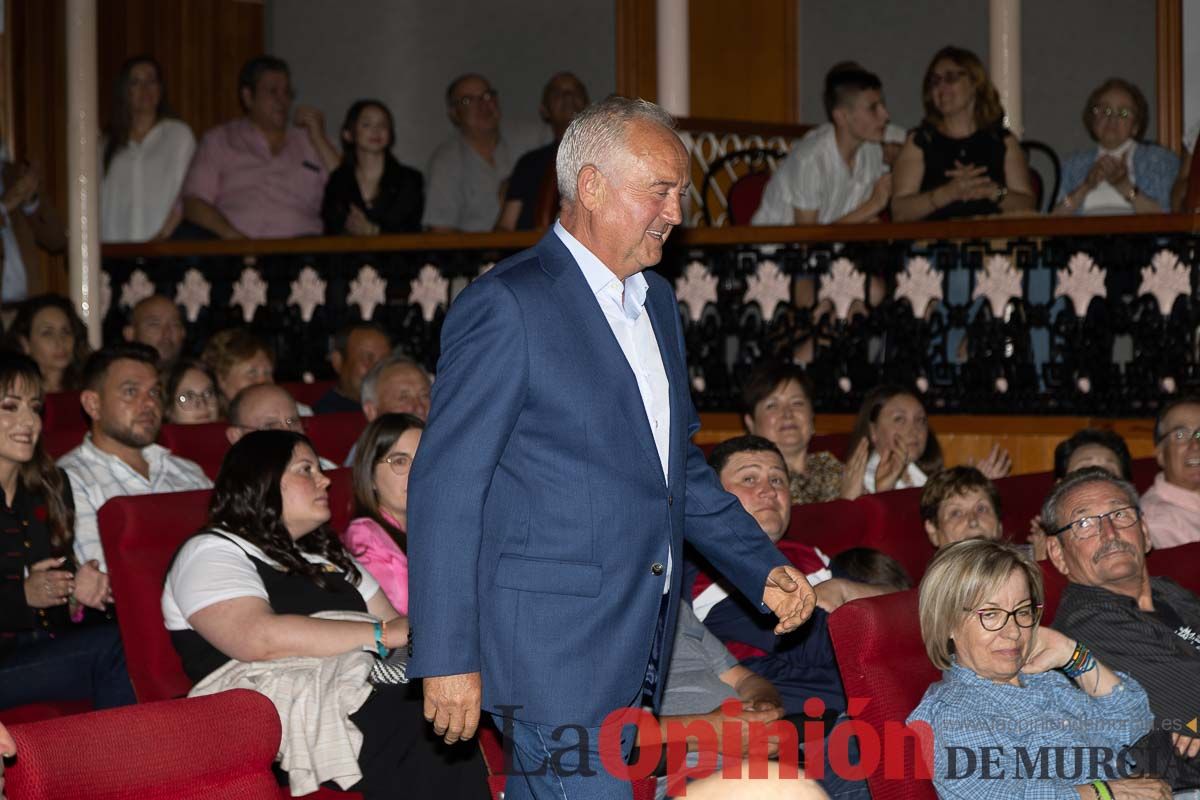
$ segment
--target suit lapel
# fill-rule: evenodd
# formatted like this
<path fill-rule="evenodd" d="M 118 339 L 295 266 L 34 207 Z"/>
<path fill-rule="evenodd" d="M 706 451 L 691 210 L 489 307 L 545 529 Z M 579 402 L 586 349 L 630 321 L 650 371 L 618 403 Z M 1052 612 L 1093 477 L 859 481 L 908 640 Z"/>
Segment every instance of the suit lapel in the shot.
<path fill-rule="evenodd" d="M 686 444 L 687 404 L 685 400 L 690 392 L 686 367 L 680 357 L 675 335 L 676 321 L 672 316 L 679 312 L 673 293 L 669 298 L 655 289 L 655 283 L 649 283 L 645 308 L 653 328 L 669 385 L 670 425 L 668 460 L 668 481 L 669 485 L 682 476 Z"/>
<path fill-rule="evenodd" d="M 601 308 L 569 250 L 551 229 L 539 244 L 543 267 L 553 280 L 554 289 L 560 302 L 560 309 L 588 358 L 588 371 L 601 393 L 614 392 L 620 412 L 627 420 L 629 433 L 658 478 L 662 480 L 662 468 L 635 376 Z M 672 391 L 672 412 L 675 405 Z"/>

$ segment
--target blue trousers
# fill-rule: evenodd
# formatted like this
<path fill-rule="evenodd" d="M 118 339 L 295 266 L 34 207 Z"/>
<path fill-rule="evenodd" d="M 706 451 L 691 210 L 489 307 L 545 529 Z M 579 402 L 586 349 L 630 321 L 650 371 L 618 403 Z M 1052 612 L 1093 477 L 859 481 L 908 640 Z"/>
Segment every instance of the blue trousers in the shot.
<path fill-rule="evenodd" d="M 68 700 L 91 700 L 97 709 L 133 704 L 136 700 L 127 672 L 125 658 L 117 626 L 113 624 L 102 624 L 57 632 L 53 638 L 41 631 L 18 634 L 14 647 L 0 659 L 0 710 L 31 703 Z"/>
<path fill-rule="evenodd" d="M 612 775 L 604 768 L 599 754 L 600 728 L 557 727 L 523 722 L 493 714 L 496 725 L 506 736 L 505 745 L 511 752 L 505 791 L 505 800 L 631 800 L 632 784 Z M 622 761 L 629 756 L 635 737 L 635 728 L 625 727 L 620 738 Z"/>

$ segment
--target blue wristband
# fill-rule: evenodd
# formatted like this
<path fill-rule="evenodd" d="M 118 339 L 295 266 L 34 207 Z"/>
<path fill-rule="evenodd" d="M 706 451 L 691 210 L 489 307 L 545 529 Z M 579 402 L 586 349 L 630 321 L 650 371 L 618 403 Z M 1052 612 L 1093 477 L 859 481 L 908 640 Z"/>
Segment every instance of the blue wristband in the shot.
<path fill-rule="evenodd" d="M 387 659 L 387 650 L 383 642 L 383 623 L 380 621 L 373 622 L 376 653 L 382 659 Z"/>

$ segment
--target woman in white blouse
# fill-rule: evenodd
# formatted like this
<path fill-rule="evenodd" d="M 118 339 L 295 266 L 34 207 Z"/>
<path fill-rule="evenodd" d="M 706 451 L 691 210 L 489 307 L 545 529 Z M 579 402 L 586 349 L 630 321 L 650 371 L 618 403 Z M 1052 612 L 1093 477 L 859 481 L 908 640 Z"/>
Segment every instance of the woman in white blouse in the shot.
<path fill-rule="evenodd" d="M 105 133 L 102 156 L 103 177 L 101 197 L 101 239 L 105 242 L 138 242 L 169 238 L 182 219 L 179 191 L 195 148 L 195 140 L 190 128 L 169 110 L 160 66 L 149 56 L 137 56 L 124 63 L 117 78 L 109 127 Z"/>

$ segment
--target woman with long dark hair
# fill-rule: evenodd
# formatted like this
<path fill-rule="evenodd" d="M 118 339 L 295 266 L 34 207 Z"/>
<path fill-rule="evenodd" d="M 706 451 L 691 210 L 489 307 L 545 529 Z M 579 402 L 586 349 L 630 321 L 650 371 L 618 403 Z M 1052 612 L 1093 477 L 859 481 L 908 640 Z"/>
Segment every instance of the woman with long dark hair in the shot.
<path fill-rule="evenodd" d="M 160 65 L 150 56 L 142 55 L 128 59 L 121 67 L 114 87 L 109 126 L 105 132 L 102 161 L 103 178 L 101 189 L 101 239 L 105 242 L 140 242 L 169 238 L 182 219 L 182 206 L 178 198 L 185 174 L 195 149 L 195 139 L 189 127 L 175 116 L 168 104 Z"/>
<path fill-rule="evenodd" d="M 326 235 L 373 235 L 420 231 L 424 201 L 422 176 L 419 172 L 399 163 L 391 151 L 394 141 L 394 118 L 385 104 L 378 100 L 357 100 L 349 109 L 342 126 L 343 159 L 341 165 L 328 177 L 322 207 Z"/>
<path fill-rule="evenodd" d="M 978 57 L 970 51 L 949 45 L 933 56 L 921 84 L 925 118 L 904 144 L 895 164 L 892 216 L 895 221 L 947 219 L 1021 211 L 1034 211 L 1034 197 L 1026 158 L 1016 137 L 1005 126 L 1005 113 L 998 94 Z"/>
<path fill-rule="evenodd" d="M 409 472 L 418 447 L 424 424 L 420 418 L 405 412 L 380 415 L 364 429 L 355 448 L 353 471 L 354 517 L 342 536 L 342 541 L 364 567 L 377 580 L 394 607 L 401 613 L 407 613 L 408 604 L 407 529 L 407 492 Z"/>
<path fill-rule="evenodd" d="M 0 613 L 0 709 L 36 702 L 88 699 L 99 709 L 135 702 L 116 625 L 88 609 L 103 612 L 111 599 L 107 577 L 94 561 L 77 565 L 73 550 L 74 513 L 68 479 L 40 446 L 42 382 L 37 365 L 26 355 L 0 352 L 0 490 L 4 494 L 0 512 Z"/>
<path fill-rule="evenodd" d="M 293 657 L 334 657 L 364 649 L 381 654 L 408 643 L 408 618 L 399 616 L 370 574 L 364 573 L 330 528 L 329 479 L 320 472 L 318 459 L 307 437 L 290 431 L 249 432 L 229 450 L 216 481 L 210 505 L 209 526 L 184 543 L 168 573 L 163 596 L 164 619 L 188 676 L 198 683 L 229 662 L 264 662 Z M 435 744 L 424 720 L 418 684 L 376 686 L 365 702 L 347 719 L 364 734 L 357 761 L 363 778 L 351 788 L 369 798 L 486 796 L 486 780 L 475 748 L 459 748 L 451 753 Z M 369 612 L 378 622 L 322 619 L 310 615 L 330 611 Z"/>
<path fill-rule="evenodd" d="M 45 393 L 66 391 L 78 389 L 82 367 L 90 352 L 87 341 L 86 329 L 69 300 L 57 294 L 42 294 L 23 301 L 7 334 L 7 347 L 30 356 L 39 369 L 41 377 L 40 387 Z"/>

